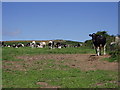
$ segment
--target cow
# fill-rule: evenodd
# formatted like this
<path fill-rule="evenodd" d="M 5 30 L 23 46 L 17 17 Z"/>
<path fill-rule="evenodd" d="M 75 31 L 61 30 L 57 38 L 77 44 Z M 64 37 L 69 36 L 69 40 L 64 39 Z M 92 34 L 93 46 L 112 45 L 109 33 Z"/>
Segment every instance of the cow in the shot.
<path fill-rule="evenodd" d="M 60 42 L 56 42 L 55 47 L 60 49 L 61 47 L 62 49 L 62 44 Z"/>
<path fill-rule="evenodd" d="M 48 45 L 49 49 L 53 49 L 54 47 L 54 41 L 49 41 Z"/>
<path fill-rule="evenodd" d="M 26 47 L 30 47 L 30 43 L 26 43 L 25 45 Z"/>
<path fill-rule="evenodd" d="M 106 51 L 105 53 L 106 49 L 106 38 L 102 35 L 98 35 L 94 33 L 93 34 L 89 34 L 90 37 L 92 37 L 92 41 L 97 55 L 98 56 L 102 55 L 101 54 L 101 50 L 103 47 L 104 53 L 104 55 L 106 55 Z"/>
<path fill-rule="evenodd" d="M 31 44 L 30 42 L 30 45 L 32 48 L 36 47 L 36 42 L 34 41 L 33 40 Z"/>
<path fill-rule="evenodd" d="M 69 46 L 66 44 L 61 44 L 62 48 L 65 48 Z"/>
<path fill-rule="evenodd" d="M 43 48 L 45 48 L 46 44 L 46 42 L 40 42 L 40 46 Z"/>
<path fill-rule="evenodd" d="M 20 47 L 24 47 L 25 45 L 21 43 L 18 43 L 17 45 L 18 49 Z"/>
<path fill-rule="evenodd" d="M 18 48 L 16 44 L 13 44 L 12 47 L 14 48 Z"/>

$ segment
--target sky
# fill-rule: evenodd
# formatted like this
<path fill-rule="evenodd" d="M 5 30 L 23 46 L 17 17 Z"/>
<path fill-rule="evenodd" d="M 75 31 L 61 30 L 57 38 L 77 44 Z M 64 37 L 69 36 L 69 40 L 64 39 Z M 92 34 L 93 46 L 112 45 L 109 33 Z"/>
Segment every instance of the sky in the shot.
<path fill-rule="evenodd" d="M 98 31 L 106 31 L 111 35 L 117 35 L 118 33 L 118 2 L 3 2 L 2 5 L 2 40 L 4 41 L 17 40 L 52 40 L 59 39 L 77 41 L 83 42 L 92 38 L 88 36 L 91 33 L 95 33 Z"/>

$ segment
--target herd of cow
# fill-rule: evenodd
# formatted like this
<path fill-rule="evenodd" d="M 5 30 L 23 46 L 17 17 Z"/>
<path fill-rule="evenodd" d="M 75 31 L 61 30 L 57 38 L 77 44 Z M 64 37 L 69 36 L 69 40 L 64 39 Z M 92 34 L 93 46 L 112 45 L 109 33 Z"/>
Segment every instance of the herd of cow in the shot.
<path fill-rule="evenodd" d="M 47 43 L 45 42 L 39 42 L 33 41 L 30 43 L 25 44 L 21 43 L 9 45 L 7 44 L 4 43 L 6 42 L 1 42 L 1 46 L 4 47 L 11 47 L 16 48 L 23 47 L 27 47 L 36 48 L 34 47 L 39 48 L 43 48 L 48 47 L 49 49 L 60 48 L 58 49 L 70 47 L 72 46 L 59 42 L 56 42 L 52 40 Z M 71 47 L 79 47 L 83 45 L 78 43 L 78 44 Z"/>
<path fill-rule="evenodd" d="M 10 45 L 8 45 L 3 42 L 1 42 L 1 46 L 4 47 L 12 47 L 16 48 L 23 47 L 30 47 L 35 48 L 33 47 L 41 48 L 45 48 L 47 45 L 49 48 L 50 49 L 59 48 L 59 49 L 63 48 L 70 47 L 69 45 L 61 43 L 62 42 L 55 42 L 51 40 L 52 41 L 49 41 L 46 45 L 46 42 L 41 42 L 39 43 L 35 41 L 33 41 L 30 43 L 28 43 L 25 45 L 21 43 Z M 90 37 L 92 37 L 92 40 L 94 48 L 96 52 L 97 56 L 101 55 L 101 50 L 103 47 L 104 55 L 106 55 L 106 37 L 102 36 L 103 35 L 98 35 L 94 33 L 93 34 L 89 34 Z M 117 40 L 115 42 L 111 42 L 110 46 L 111 45 L 112 45 L 116 43 L 119 43 L 120 45 L 120 38 L 117 36 L 115 40 Z M 83 45 L 79 43 L 77 45 L 71 46 L 74 47 L 80 47 Z"/>

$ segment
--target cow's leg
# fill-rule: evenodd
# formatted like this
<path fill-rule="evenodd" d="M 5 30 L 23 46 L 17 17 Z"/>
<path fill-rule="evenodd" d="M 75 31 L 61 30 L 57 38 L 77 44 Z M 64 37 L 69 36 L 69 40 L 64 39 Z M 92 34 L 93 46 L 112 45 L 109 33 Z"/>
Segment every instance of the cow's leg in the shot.
<path fill-rule="evenodd" d="M 101 56 L 101 46 L 99 49 L 99 53 Z"/>
<path fill-rule="evenodd" d="M 97 55 L 97 47 L 96 47 L 93 45 L 94 48 Z"/>
<path fill-rule="evenodd" d="M 97 55 L 97 47 L 95 47 L 95 51 Z"/>
<path fill-rule="evenodd" d="M 106 55 L 106 45 L 104 45 L 104 55 Z"/>
<path fill-rule="evenodd" d="M 99 57 L 100 53 L 100 47 L 97 47 L 97 54 Z"/>

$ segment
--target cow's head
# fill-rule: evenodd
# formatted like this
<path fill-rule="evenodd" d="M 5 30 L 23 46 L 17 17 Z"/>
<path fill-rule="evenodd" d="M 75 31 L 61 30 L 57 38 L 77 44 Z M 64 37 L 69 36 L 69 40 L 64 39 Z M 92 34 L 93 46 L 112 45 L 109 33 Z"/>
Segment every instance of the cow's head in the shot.
<path fill-rule="evenodd" d="M 92 37 L 92 34 L 89 34 L 90 37 Z"/>
<path fill-rule="evenodd" d="M 95 37 L 96 35 L 94 32 L 93 34 L 89 34 L 90 37 Z"/>
<path fill-rule="evenodd" d="M 97 36 L 94 32 L 93 34 L 89 34 L 90 37 L 92 37 L 92 40 L 95 41 Z"/>

